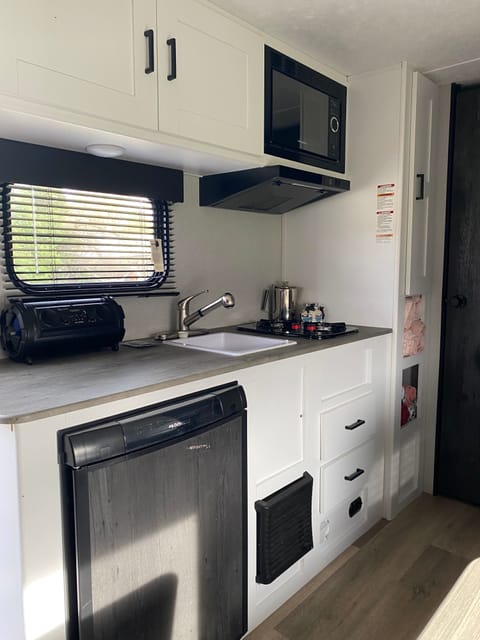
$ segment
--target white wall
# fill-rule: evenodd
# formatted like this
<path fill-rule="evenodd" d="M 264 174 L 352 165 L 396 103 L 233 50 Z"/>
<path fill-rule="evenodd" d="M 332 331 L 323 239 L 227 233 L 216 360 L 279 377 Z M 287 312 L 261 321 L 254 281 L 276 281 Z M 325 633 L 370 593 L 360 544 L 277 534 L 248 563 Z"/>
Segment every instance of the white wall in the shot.
<path fill-rule="evenodd" d="M 292 283 L 303 288 L 302 301 L 318 301 L 326 306 L 328 320 L 389 327 L 393 327 L 393 300 L 395 287 L 395 239 L 386 244 L 376 243 L 376 197 L 378 184 L 398 183 L 400 157 L 399 140 L 401 70 L 401 66 L 350 78 L 347 129 L 349 171 L 352 177 L 351 191 L 287 214 L 285 218 L 285 273 Z M 396 232 L 401 228 L 396 219 Z"/>
<path fill-rule="evenodd" d="M 192 311 L 229 290 L 235 296 L 236 304 L 234 308 L 227 310 L 220 308 L 196 323 L 194 327 L 213 327 L 251 321 L 259 318 L 262 289 L 281 277 L 281 216 L 238 212 L 198 206 L 198 179 L 185 174 L 185 203 L 174 205 L 174 226 L 177 284 L 182 297 L 206 289 L 210 291 L 190 303 Z M 126 314 L 126 339 L 147 336 L 159 331 L 174 328 L 176 320 L 176 303 L 179 298 L 122 298 L 118 299 Z"/>

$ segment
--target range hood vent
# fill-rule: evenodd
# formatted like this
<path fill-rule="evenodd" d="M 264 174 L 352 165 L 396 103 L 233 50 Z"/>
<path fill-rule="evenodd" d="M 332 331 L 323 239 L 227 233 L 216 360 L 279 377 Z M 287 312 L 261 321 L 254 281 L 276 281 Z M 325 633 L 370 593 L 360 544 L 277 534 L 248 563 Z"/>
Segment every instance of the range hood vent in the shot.
<path fill-rule="evenodd" d="M 274 214 L 281 214 L 324 198 L 350 190 L 350 181 L 312 172 L 295 169 L 280 165 L 263 167 L 202 177 L 200 181 L 200 206 L 208 206 L 241 211 Z"/>

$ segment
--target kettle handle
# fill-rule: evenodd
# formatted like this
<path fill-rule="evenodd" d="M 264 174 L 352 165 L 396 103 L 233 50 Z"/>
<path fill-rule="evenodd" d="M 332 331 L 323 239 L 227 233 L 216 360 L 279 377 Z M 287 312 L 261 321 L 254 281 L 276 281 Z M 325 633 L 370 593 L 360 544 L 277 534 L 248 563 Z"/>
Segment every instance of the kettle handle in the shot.
<path fill-rule="evenodd" d="M 261 310 L 266 310 L 267 308 L 268 302 L 270 295 L 270 288 L 269 290 L 268 288 L 264 290 L 263 295 L 261 307 Z"/>

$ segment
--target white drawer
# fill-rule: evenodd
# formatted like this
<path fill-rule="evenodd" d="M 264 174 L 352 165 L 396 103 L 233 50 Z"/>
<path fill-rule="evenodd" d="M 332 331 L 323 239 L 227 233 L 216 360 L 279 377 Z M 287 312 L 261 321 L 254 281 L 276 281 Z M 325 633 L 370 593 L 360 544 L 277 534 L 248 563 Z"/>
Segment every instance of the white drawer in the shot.
<path fill-rule="evenodd" d="M 367 482 L 374 463 L 376 446 L 374 439 L 370 441 L 322 468 L 321 473 L 321 501 L 320 508 L 321 512 L 326 513 L 334 506 L 356 493 L 358 494 Z"/>
<path fill-rule="evenodd" d="M 319 524 L 319 529 L 315 534 L 315 543 L 320 544 L 338 543 L 344 537 L 350 533 L 353 529 L 358 528 L 366 522 L 367 516 L 368 489 L 364 487 L 361 492 L 351 497 L 343 503 L 337 506 L 322 517 Z"/>
<path fill-rule="evenodd" d="M 371 343 L 363 341 L 326 350 L 321 352 L 321 358 L 310 358 L 305 370 L 305 389 L 308 400 L 309 410 L 321 410 L 325 407 L 325 403 L 331 402 L 335 403 L 335 399 L 344 394 L 355 394 L 356 390 L 367 387 L 372 384 L 374 363 L 374 350 Z"/>
<path fill-rule="evenodd" d="M 372 437 L 376 432 L 375 398 L 373 393 L 369 393 L 325 412 L 320 415 L 320 458 L 324 461 L 334 458 L 358 446 Z"/>

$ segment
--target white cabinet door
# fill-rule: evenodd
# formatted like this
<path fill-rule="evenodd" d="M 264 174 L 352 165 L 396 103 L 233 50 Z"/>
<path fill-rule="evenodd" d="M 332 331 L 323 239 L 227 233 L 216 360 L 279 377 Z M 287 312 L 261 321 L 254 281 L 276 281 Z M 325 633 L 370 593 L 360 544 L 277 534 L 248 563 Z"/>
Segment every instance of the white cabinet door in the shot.
<path fill-rule="evenodd" d="M 148 62 L 148 44 L 144 31 L 155 28 L 156 16 L 156 0 L 38 0 L 34 2 L 26 0 L 16 0 L 8 3 L 2 13 L 2 31 L 9 44 L 0 64 L 1 75 L 5 77 L 5 82 L 0 82 L 0 91 L 15 94 L 21 98 L 75 112 L 95 116 L 150 129 L 157 128 L 157 73 L 145 73 Z"/>
<path fill-rule="evenodd" d="M 262 498 L 298 477 L 307 469 L 303 466 L 308 455 L 304 448 L 304 442 L 302 412 L 302 368 L 301 359 L 296 358 L 281 361 L 244 371 L 239 379 L 246 386 L 249 427 L 249 473 L 259 493 L 258 498 Z"/>
<path fill-rule="evenodd" d="M 263 148 L 263 43 L 260 37 L 214 10 L 192 0 L 159 0 L 158 9 L 159 107 L 159 128 L 164 131 L 208 143 L 251 153 L 260 154 Z M 174 52 L 176 55 L 176 77 L 172 77 Z"/>
<path fill-rule="evenodd" d="M 413 75 L 412 101 L 411 160 L 409 182 L 409 194 L 407 236 L 406 281 L 405 293 L 408 295 L 426 293 L 429 288 L 429 227 L 433 213 L 432 165 L 434 138 L 432 134 L 435 124 L 434 120 L 436 112 L 437 92 L 437 86 L 416 71 Z"/>

